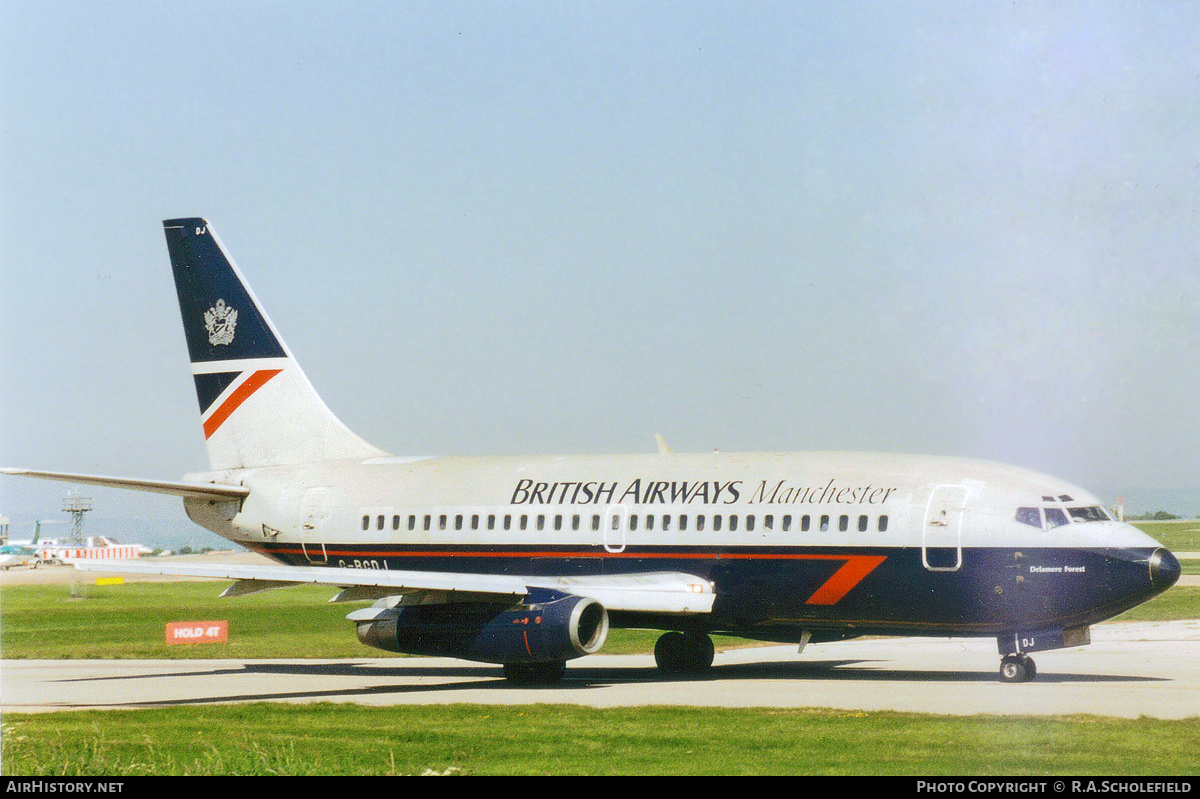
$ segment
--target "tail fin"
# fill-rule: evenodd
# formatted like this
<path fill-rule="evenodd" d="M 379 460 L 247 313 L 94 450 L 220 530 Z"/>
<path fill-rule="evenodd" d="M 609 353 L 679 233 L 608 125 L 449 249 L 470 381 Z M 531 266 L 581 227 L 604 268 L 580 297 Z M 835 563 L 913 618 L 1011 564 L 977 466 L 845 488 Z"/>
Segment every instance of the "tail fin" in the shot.
<path fill-rule="evenodd" d="M 295 464 L 330 459 L 375 457 L 386 454 L 354 435 L 325 406 L 287 348 L 208 222 L 198 217 L 163 221 L 192 367 L 211 468 L 218 469 Z"/>

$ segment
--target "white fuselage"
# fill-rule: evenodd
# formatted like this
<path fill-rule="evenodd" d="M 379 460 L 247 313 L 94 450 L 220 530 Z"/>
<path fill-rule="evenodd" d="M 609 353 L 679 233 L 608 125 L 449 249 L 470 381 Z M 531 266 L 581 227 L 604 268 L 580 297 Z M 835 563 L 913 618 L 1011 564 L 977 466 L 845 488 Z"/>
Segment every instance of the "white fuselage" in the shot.
<path fill-rule="evenodd" d="M 193 519 L 222 535 L 245 544 L 343 544 L 548 545 L 582 547 L 615 554 L 642 545 L 681 547 L 763 546 L 784 547 L 1154 547 L 1154 541 L 1134 527 L 1109 519 L 1040 528 L 1015 520 L 1016 509 L 1100 507 L 1100 500 L 1078 487 L 1028 470 L 969 459 L 860 453 L 709 454 L 607 456 L 383 458 L 354 462 L 334 461 L 291 467 L 266 467 L 235 472 L 237 481 L 252 489 L 239 513 L 209 512 L 203 502 L 188 503 Z"/>

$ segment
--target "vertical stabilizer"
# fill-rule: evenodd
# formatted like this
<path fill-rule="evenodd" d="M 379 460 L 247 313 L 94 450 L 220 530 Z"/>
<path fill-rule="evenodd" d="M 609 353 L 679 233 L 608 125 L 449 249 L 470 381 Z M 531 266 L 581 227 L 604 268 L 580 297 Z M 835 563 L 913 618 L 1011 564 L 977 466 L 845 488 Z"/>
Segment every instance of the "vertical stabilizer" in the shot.
<path fill-rule="evenodd" d="M 200 217 L 163 221 L 201 413 L 202 425 L 212 469 L 221 469 L 294 464 L 331 459 L 376 457 L 385 454 L 351 432 L 327 408 L 301 370 L 208 222 Z"/>

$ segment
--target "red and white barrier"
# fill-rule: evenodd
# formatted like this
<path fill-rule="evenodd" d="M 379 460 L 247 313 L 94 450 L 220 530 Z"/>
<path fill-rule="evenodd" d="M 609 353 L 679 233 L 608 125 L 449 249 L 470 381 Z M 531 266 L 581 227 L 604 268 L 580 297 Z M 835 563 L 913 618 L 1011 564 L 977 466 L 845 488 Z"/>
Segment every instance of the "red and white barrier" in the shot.
<path fill-rule="evenodd" d="M 43 561 L 57 560 L 68 562 L 83 559 L 97 559 L 101 560 L 118 559 L 130 559 L 139 557 L 145 548 L 135 545 L 113 545 L 104 547 L 62 547 L 46 548 L 38 550 L 38 555 Z"/>

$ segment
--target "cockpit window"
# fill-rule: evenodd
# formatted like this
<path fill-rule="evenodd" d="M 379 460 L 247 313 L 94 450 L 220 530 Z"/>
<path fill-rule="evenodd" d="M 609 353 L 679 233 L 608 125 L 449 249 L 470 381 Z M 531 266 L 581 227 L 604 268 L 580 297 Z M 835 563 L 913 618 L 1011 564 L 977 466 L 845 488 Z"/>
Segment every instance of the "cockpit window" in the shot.
<path fill-rule="evenodd" d="M 1058 526 L 1067 525 L 1069 521 L 1064 511 L 1058 508 L 1045 508 L 1045 515 L 1048 528 L 1052 529 Z"/>
<path fill-rule="evenodd" d="M 1015 516 L 1017 522 L 1041 529 L 1043 528 L 1042 513 L 1045 513 L 1045 527 L 1050 529 L 1067 524 L 1071 522 L 1080 523 L 1107 521 L 1113 519 L 1102 506 L 1089 506 L 1087 507 L 1072 507 L 1065 510 L 1058 507 L 1047 507 L 1040 509 L 1036 507 L 1021 507 L 1017 509 Z"/>
<path fill-rule="evenodd" d="M 1038 508 L 1034 507 L 1022 507 L 1017 509 L 1015 517 L 1015 521 L 1040 529 L 1043 527 L 1041 514 Z"/>
<path fill-rule="evenodd" d="M 1102 506 L 1091 506 L 1089 507 L 1082 507 L 1068 508 L 1068 512 L 1072 520 L 1076 522 L 1084 522 L 1107 521 L 1111 518 Z"/>

